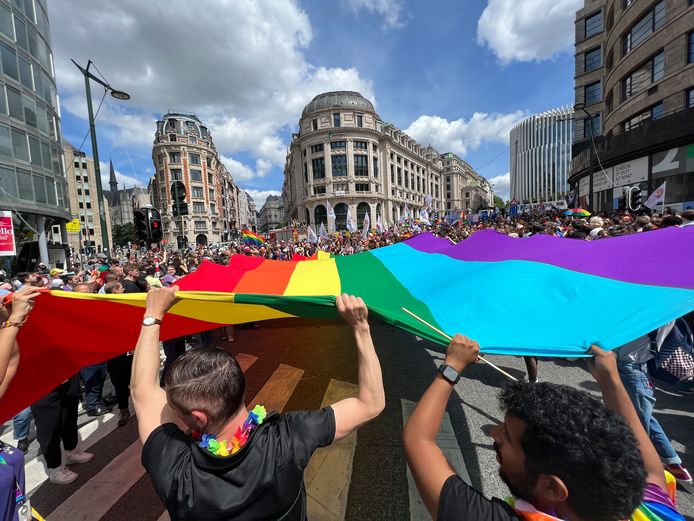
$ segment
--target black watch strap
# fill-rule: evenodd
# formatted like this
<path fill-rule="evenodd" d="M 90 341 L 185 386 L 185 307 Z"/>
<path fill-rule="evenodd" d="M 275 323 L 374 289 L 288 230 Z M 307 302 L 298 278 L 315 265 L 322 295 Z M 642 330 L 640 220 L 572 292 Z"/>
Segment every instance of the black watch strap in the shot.
<path fill-rule="evenodd" d="M 460 373 L 453 367 L 447 364 L 442 364 L 438 369 L 438 371 L 447 381 L 453 385 L 457 384 L 460 379 Z"/>

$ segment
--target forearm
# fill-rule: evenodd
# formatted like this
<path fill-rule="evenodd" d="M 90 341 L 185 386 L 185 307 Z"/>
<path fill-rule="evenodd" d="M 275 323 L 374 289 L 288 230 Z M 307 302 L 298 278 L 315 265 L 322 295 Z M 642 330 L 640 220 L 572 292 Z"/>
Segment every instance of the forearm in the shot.
<path fill-rule="evenodd" d="M 135 400 L 139 393 L 146 393 L 153 387 L 159 388 L 159 375 L 160 365 L 159 340 L 160 326 L 157 324 L 149 326 L 143 326 L 134 352 L 131 381 L 131 389 Z"/>
<path fill-rule="evenodd" d="M 4 379 L 6 374 L 15 350 L 16 340 L 19 328 L 12 326 L 0 329 L 0 379 Z"/>
<path fill-rule="evenodd" d="M 15 340 L 10 350 L 9 359 L 5 362 L 4 357 L 1 363 L 3 364 L 0 368 L 0 400 L 5 393 L 17 371 L 20 357 L 18 344 Z M 3 350 L 3 354 L 4 356 L 4 349 Z"/>
<path fill-rule="evenodd" d="M 442 421 L 453 386 L 438 373 L 434 380 L 417 404 L 404 429 L 403 435 L 406 441 L 411 440 L 429 441 L 434 443 Z"/>
<path fill-rule="evenodd" d="M 376 415 L 382 411 L 385 405 L 385 395 L 381 370 L 380 363 L 376 354 L 369 328 L 368 323 L 362 326 L 355 327 L 354 332 L 358 354 L 358 399 L 364 404 Z"/>

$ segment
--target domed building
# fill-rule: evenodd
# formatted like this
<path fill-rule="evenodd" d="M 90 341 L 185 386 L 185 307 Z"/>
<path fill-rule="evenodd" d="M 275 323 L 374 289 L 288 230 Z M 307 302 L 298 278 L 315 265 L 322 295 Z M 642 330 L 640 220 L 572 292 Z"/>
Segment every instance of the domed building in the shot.
<path fill-rule="evenodd" d="M 369 214 L 373 228 L 379 216 L 388 224 L 398 220 L 407 206 L 413 213 L 424 207 L 426 195 L 431 195 L 433 211 L 453 210 L 446 207 L 443 182 L 446 172 L 444 157 L 431 147 L 422 145 L 391 124 L 384 123 L 376 112 L 372 103 L 358 92 L 348 91 L 337 91 L 316 95 L 304 108 L 299 124 L 299 132 L 293 135 L 285 165 L 283 192 L 285 219 L 308 223 L 316 227 L 327 222 L 328 201 L 335 211 L 337 230 L 345 230 L 348 209 L 361 228 L 365 214 Z M 477 190 L 487 182 L 473 171 L 470 176 L 476 176 L 476 183 L 470 183 L 471 190 Z"/>
<path fill-rule="evenodd" d="M 239 190 L 230 174 L 220 160 L 209 129 L 193 114 L 169 112 L 158 121 L 152 153 L 156 175 L 150 180 L 149 188 L 153 205 L 161 211 L 165 244 L 185 244 L 203 245 L 228 240 L 242 224 L 239 218 Z M 177 198 L 184 204 L 174 204 Z"/>

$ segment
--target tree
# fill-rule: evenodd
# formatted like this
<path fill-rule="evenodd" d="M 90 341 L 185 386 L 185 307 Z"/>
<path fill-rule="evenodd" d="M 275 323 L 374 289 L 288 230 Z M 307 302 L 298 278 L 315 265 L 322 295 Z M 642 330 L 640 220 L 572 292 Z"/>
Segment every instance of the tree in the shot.
<path fill-rule="evenodd" d="M 127 246 L 128 242 L 136 242 L 136 233 L 135 228 L 133 223 L 127 223 L 123 225 L 115 224 L 112 229 L 113 241 L 114 245 L 119 246 Z"/>
<path fill-rule="evenodd" d="M 502 208 L 505 207 L 505 204 L 503 200 L 500 196 L 495 195 L 494 198 L 494 206 L 498 208 Z"/>

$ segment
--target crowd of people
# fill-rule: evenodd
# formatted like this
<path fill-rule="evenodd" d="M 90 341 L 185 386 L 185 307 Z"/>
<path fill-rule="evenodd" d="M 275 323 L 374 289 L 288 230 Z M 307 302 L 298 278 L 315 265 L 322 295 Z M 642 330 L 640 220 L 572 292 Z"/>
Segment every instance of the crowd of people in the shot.
<path fill-rule="evenodd" d="M 177 281 L 207 261 L 228 265 L 233 254 L 284 260 L 309 258 L 322 251 L 337 255 L 349 255 L 399 242 L 425 230 L 456 243 L 480 229 L 492 229 L 520 239 L 540 233 L 580 240 L 597 240 L 666 227 L 694 225 L 694 210 L 679 214 L 641 215 L 617 212 L 583 219 L 550 212 L 509 217 L 499 214 L 483 221 L 435 219 L 430 224 L 410 220 L 384 230 L 330 234 L 311 240 L 201 246 L 181 251 L 119 247 L 112 255 L 72 259 L 67 270 L 39 265 L 37 270 L 8 276 L 0 271 L 0 298 L 10 296 L 0 308 L 0 400 L 16 371 L 22 351 L 15 338 L 41 293 L 37 289 L 114 294 L 147 291 L 147 303 L 137 348 L 103 363 L 86 367 L 13 419 L 17 452 L 4 445 L 1 456 L 15 471 L 0 486 L 0 493 L 12 494 L 23 479 L 23 460 L 15 454 L 27 451 L 31 418 L 50 481 L 63 486 L 79 478 L 73 467 L 91 460 L 94 456 L 77 448 L 77 419 L 80 400 L 89 416 L 101 416 L 117 407 L 119 427 L 131 420 L 130 403 L 134 406 L 143 448 L 143 463 L 172 519 L 305 519 L 306 500 L 301 478 L 315 448 L 335 443 L 381 413 L 385 400 L 379 362 L 371 338 L 366 307 L 359 297 L 338 296 L 337 309 L 354 331 L 359 358 L 359 397 L 340 401 L 324 409 L 278 415 L 259 406 L 249 410 L 243 405 L 244 376 L 231 353 L 214 348 L 220 335 L 233 339 L 228 331 L 205 332 L 198 349 L 186 349 L 186 338 L 163 342 L 165 361 L 162 369 L 158 328 L 176 299 Z M 477 360 L 478 344 L 459 335 L 448 346 L 444 365 L 416 407 L 404 430 L 405 453 L 422 499 L 435 519 L 529 519 L 616 520 L 628 518 L 635 509 L 653 509 L 679 520 L 671 488 L 666 481 L 665 468 L 681 483 L 693 481 L 653 413 L 654 395 L 650 380 L 652 373 L 671 379 L 681 392 L 694 392 L 694 314 L 689 314 L 615 351 L 616 356 L 591 346 L 595 358 L 590 369 L 603 393 L 603 404 L 576 389 L 537 380 L 537 359 L 528 359 L 529 382 L 510 385 L 500 396 L 506 419 L 492 433 L 502 476 L 515 498 L 513 502 L 490 501 L 456 475 L 434 442 L 451 391 L 466 368 Z M 11 519 L 24 503 L 0 499 L 0 520 Z M 112 382 L 113 395 L 104 395 L 105 380 Z M 545 514 L 542 518 L 525 514 L 539 511 Z"/>

